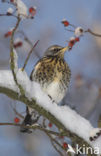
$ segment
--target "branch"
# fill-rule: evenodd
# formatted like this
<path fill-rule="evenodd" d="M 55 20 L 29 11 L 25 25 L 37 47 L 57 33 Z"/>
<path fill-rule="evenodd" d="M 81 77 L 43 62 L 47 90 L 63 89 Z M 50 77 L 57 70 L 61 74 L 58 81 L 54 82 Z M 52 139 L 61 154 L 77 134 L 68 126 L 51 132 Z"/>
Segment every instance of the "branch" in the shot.
<path fill-rule="evenodd" d="M 18 87 L 13 79 L 13 76 L 11 72 L 9 71 L 0 71 L 0 93 L 6 94 L 8 96 L 13 99 L 18 100 L 24 103 L 28 106 L 36 110 L 40 114 L 49 120 L 58 128 L 62 135 L 64 135 L 70 138 L 75 142 L 83 146 L 83 144 L 87 146 L 88 148 L 90 145 L 94 148 L 98 146 L 101 154 L 101 140 L 100 138 L 95 141 L 91 142 L 89 139 L 90 135 L 90 132 L 94 129 L 90 123 L 89 122 L 89 121 L 83 118 L 74 111 L 69 108 L 70 107 L 64 106 L 57 106 L 57 104 L 51 102 L 51 101 L 47 95 L 41 91 L 39 84 L 34 83 L 29 80 L 25 72 L 18 71 L 18 77 L 17 75 L 18 81 L 18 82 L 22 83 L 22 86 L 25 92 L 25 95 L 19 94 L 19 92 Z M 54 105 L 54 110 L 53 108 Z"/>
<path fill-rule="evenodd" d="M 93 36 L 100 37 L 101 37 L 101 34 L 96 33 L 94 32 L 90 29 L 89 29 L 84 32 L 87 32 L 93 35 Z"/>
<path fill-rule="evenodd" d="M 10 67 L 12 71 L 14 80 L 20 90 L 21 93 L 24 94 L 24 91 L 20 84 L 19 84 L 17 80 L 16 74 L 17 70 L 16 72 L 17 68 L 16 70 L 17 66 L 15 63 L 16 63 L 15 59 L 17 58 L 14 58 L 18 56 L 16 56 L 16 52 L 14 52 L 14 36 L 15 32 L 17 29 L 21 20 L 19 16 L 17 17 L 17 21 L 15 26 L 13 30 L 12 29 L 12 33 L 10 41 Z"/>
<path fill-rule="evenodd" d="M 30 56 L 37 44 L 38 44 L 39 40 L 34 44 L 34 45 L 28 54 L 28 55 L 23 66 L 22 70 L 23 72 L 26 66 Z"/>
<path fill-rule="evenodd" d="M 42 127 L 41 125 L 35 124 L 32 126 L 33 125 L 30 126 L 26 126 L 21 124 L 11 123 L 7 123 L 9 122 L 5 123 L 0 123 L 0 126 L 14 126 L 21 127 L 29 129 L 37 130 L 37 129 L 44 132 L 50 139 L 51 142 L 56 151 L 62 156 L 63 156 L 62 152 L 58 149 L 56 145 L 60 146 L 58 147 L 60 148 L 66 152 L 66 149 L 63 149 L 63 146 L 55 139 L 54 138 L 53 136 L 52 138 L 53 135 L 60 136 L 60 133 L 59 133 L 52 131 L 49 130 Z"/>
<path fill-rule="evenodd" d="M 9 17 L 7 16 L 12 17 L 10 16 L 17 18 L 17 16 L 13 14 L 8 14 L 10 15 L 6 14 L 1 14 L 0 12 L 0 16 L 5 16 Z"/>
<path fill-rule="evenodd" d="M 29 44 L 31 48 L 33 48 L 33 44 L 26 34 L 21 30 L 18 30 L 17 33 L 21 34 L 24 38 L 25 41 Z M 34 52 L 37 57 L 40 58 L 40 56 L 37 52 L 36 50 L 35 52 Z"/>

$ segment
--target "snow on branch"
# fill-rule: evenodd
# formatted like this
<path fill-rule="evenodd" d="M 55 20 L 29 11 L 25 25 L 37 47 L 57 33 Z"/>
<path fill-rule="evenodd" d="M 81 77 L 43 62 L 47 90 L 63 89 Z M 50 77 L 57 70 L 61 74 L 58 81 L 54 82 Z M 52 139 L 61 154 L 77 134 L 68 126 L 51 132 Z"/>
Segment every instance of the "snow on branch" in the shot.
<path fill-rule="evenodd" d="M 92 146 L 93 148 L 98 147 L 101 154 L 101 137 L 100 137 L 94 141 L 90 141 L 89 138 L 91 135 L 91 133 L 95 133 L 93 135 L 98 132 L 99 129 L 93 128 L 93 127 L 89 121 L 79 115 L 73 110 L 71 109 L 67 106 L 59 106 L 55 103 L 52 102 L 49 98 L 41 89 L 39 84 L 35 82 L 31 82 L 28 77 L 25 71 L 22 72 L 22 71 L 20 68 L 17 73 L 17 79 L 19 84 L 21 84 L 25 92 L 25 96 L 20 95 L 19 93 L 20 93 L 18 88 L 13 78 L 12 72 L 10 71 L 0 71 L 0 92 L 3 93 L 10 95 L 5 91 L 10 90 L 13 92 L 15 92 L 16 99 L 22 101 L 29 106 L 37 110 L 40 114 L 44 116 L 56 125 L 62 133 L 68 134 L 72 133 L 72 134 L 74 137 L 75 135 L 77 140 L 77 136 L 83 139 L 86 142 Z"/>

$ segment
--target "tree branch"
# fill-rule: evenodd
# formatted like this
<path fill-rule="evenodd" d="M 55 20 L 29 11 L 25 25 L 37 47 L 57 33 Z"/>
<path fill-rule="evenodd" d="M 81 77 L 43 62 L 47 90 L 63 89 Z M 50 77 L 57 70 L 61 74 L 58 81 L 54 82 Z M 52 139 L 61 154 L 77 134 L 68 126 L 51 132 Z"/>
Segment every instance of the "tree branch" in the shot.
<path fill-rule="evenodd" d="M 90 34 L 97 37 L 101 37 L 101 34 L 96 33 L 94 32 L 90 29 L 86 30 L 85 32 L 91 33 Z"/>
<path fill-rule="evenodd" d="M 39 40 L 34 44 L 34 45 L 28 54 L 28 55 L 23 66 L 22 70 L 23 72 L 26 66 L 30 56 L 37 44 L 38 44 Z"/>
<path fill-rule="evenodd" d="M 75 131 L 75 132 L 68 130 L 69 127 L 68 123 L 64 122 L 67 117 L 66 118 L 66 114 L 70 114 L 69 113 L 70 110 L 68 110 L 70 108 L 63 106 L 65 107 L 55 106 L 55 104 L 51 104 L 50 105 L 50 107 L 53 107 L 52 105 L 54 105 L 54 110 L 55 109 L 57 109 L 58 113 L 60 113 L 62 108 L 68 108 L 68 109 L 63 111 L 68 112 L 66 113 L 64 113 L 63 118 L 62 116 L 59 118 L 54 116 L 57 116 L 57 112 L 54 112 L 50 111 L 50 109 L 47 110 L 48 101 L 43 101 L 43 103 L 37 103 L 36 100 L 38 101 L 38 99 L 34 98 L 34 96 L 33 94 L 33 98 L 30 99 L 24 95 L 20 94 L 19 93 L 18 87 L 15 83 L 13 79 L 12 73 L 9 71 L 0 71 L 0 93 L 6 94 L 9 97 L 16 100 L 20 101 L 24 103 L 28 106 L 36 110 L 40 114 L 49 120 L 60 130 L 62 136 L 63 135 L 64 135 L 70 138 L 75 142 L 81 145 L 82 147 L 84 143 L 88 148 L 91 144 L 92 147 L 96 147 L 97 141 L 95 142 L 90 142 L 89 140 L 89 134 L 87 134 L 88 132 L 89 131 L 93 129 L 93 128 L 88 121 L 87 121 L 81 117 L 72 110 L 71 111 L 70 113 L 73 113 L 71 117 L 76 123 L 77 121 L 78 120 L 73 117 L 73 114 L 77 114 L 76 115 L 78 119 L 81 118 L 78 125 L 78 122 L 77 125 L 78 126 L 71 124 L 70 126 L 75 126 L 77 127 L 74 127 Z M 82 133 L 83 133 L 86 135 L 88 136 L 88 139 L 84 137 L 83 134 L 82 135 L 82 136 L 79 136 L 79 127 L 83 128 L 82 129 Z M 22 76 L 23 82 L 25 76 L 23 78 Z M 100 148 L 99 142 L 98 144 L 99 148 Z M 29 85 L 27 82 L 26 83 L 26 85 Z M 36 92 L 37 92 L 39 93 L 40 92 L 36 90 Z M 85 130 L 85 126 L 86 126 L 86 132 Z M 31 94 L 29 93 L 27 92 L 27 94 Z M 40 98 L 42 97 L 37 97 Z M 44 105 L 42 104 L 45 103 Z M 49 101 L 50 102 L 50 98 Z M 40 101 L 42 101 L 41 99 Z M 62 117 L 62 121 L 61 119 Z M 86 123 L 87 125 L 85 125 Z M 32 84 L 31 85 L 32 87 Z M 88 130 L 87 129 L 88 127 Z"/>
<path fill-rule="evenodd" d="M 22 87 L 18 82 L 16 76 L 16 71 L 15 58 L 13 57 L 16 57 L 14 51 L 14 35 L 19 25 L 21 20 L 20 15 L 19 17 L 18 15 L 17 20 L 15 27 L 13 28 L 11 37 L 10 42 L 10 67 L 12 71 L 14 80 L 20 90 L 21 93 L 24 94 L 24 91 Z"/>

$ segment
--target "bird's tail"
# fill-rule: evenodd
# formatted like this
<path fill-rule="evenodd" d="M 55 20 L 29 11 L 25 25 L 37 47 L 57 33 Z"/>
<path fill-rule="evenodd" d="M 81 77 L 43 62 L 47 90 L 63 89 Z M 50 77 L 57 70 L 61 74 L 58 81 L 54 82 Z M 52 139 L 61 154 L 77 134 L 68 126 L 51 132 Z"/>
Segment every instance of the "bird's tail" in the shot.
<path fill-rule="evenodd" d="M 26 115 L 22 123 L 22 125 L 20 129 L 20 132 L 27 133 L 32 133 L 32 130 L 28 128 L 23 127 L 25 126 L 30 126 L 35 124 L 36 122 L 37 124 L 38 119 L 39 121 L 40 116 L 36 111 L 28 107 L 26 107 Z"/>

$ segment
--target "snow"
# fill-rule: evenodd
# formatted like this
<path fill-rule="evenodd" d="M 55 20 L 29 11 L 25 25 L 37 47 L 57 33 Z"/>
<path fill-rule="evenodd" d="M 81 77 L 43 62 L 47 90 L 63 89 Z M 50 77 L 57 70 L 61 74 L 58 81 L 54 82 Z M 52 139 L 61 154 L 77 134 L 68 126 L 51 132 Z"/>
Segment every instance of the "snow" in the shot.
<path fill-rule="evenodd" d="M 26 72 L 24 71 L 22 71 L 21 67 L 17 72 L 16 74 L 17 80 L 20 85 L 22 85 L 23 89 L 25 90 L 25 94 L 28 99 L 31 100 L 32 97 L 30 97 L 31 89 L 31 82 L 28 77 Z"/>
<path fill-rule="evenodd" d="M 84 31 L 82 27 L 78 27 L 76 28 L 74 33 L 76 37 L 79 37 L 83 35 L 84 33 Z"/>
<path fill-rule="evenodd" d="M 75 42 L 75 37 L 71 37 L 70 40 L 70 41 L 74 40 Z"/>
<path fill-rule="evenodd" d="M 28 15 L 28 11 L 27 6 L 24 4 L 25 3 L 20 0 L 16 0 L 17 10 L 18 15 L 21 15 L 22 18 L 24 18 Z"/>
<path fill-rule="evenodd" d="M 7 13 L 8 13 L 12 14 L 14 10 L 12 9 L 14 8 L 8 8 Z"/>
<path fill-rule="evenodd" d="M 19 90 L 14 81 L 13 76 L 11 71 L 7 70 L 0 70 L 0 87 L 3 87 L 8 88 L 16 92 L 19 92 Z"/>
<path fill-rule="evenodd" d="M 67 106 L 59 106 L 55 103 L 53 103 L 49 97 L 43 92 L 39 84 L 35 82 L 30 81 L 28 76 L 24 70 L 23 73 L 21 69 L 19 69 L 16 74 L 17 74 L 17 79 L 19 84 L 21 84 L 25 91 L 25 93 L 28 99 L 31 100 L 32 98 L 36 99 L 36 101 L 39 105 L 45 109 L 58 119 L 65 127 L 73 133 L 74 133 L 85 140 L 86 141 L 93 147 L 99 147 L 100 152 L 101 154 L 101 137 L 100 137 L 94 141 L 91 142 L 89 139 L 89 138 L 93 131 L 93 136 L 94 134 L 95 136 L 97 131 L 98 133 L 99 129 L 94 129 L 90 122 L 78 114 L 73 110 Z M 18 92 L 18 87 L 15 85 L 11 71 L 0 71 L 0 86 L 9 88 L 13 90 Z"/>
<path fill-rule="evenodd" d="M 19 43 L 17 42 L 22 42 L 22 39 L 18 37 L 14 39 L 14 44 Z"/>

